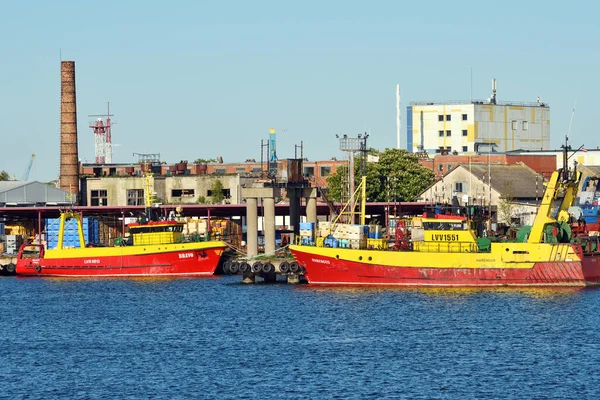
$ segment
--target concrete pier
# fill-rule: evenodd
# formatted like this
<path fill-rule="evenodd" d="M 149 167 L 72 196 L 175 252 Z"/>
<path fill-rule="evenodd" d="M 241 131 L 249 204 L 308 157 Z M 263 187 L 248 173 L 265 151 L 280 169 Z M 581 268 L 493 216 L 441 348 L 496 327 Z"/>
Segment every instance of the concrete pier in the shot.
<path fill-rule="evenodd" d="M 263 225 L 265 244 L 265 254 L 274 255 L 276 247 L 275 226 L 275 205 L 274 198 L 270 197 L 263 198 L 264 214 L 264 221 Z"/>
<path fill-rule="evenodd" d="M 257 198 L 248 197 L 250 198 L 246 198 L 246 213 L 247 235 L 247 257 L 253 257 L 258 255 L 258 221 L 257 202 Z"/>

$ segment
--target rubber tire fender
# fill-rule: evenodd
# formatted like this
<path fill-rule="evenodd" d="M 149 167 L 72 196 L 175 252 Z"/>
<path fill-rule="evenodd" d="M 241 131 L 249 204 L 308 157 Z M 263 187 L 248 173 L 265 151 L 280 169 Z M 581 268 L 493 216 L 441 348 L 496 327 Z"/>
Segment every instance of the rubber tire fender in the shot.
<path fill-rule="evenodd" d="M 240 263 L 236 261 L 233 261 L 230 266 L 229 269 L 231 274 L 235 275 L 236 274 L 240 271 L 239 270 Z"/>
<path fill-rule="evenodd" d="M 291 262 L 289 266 L 290 268 L 290 272 L 293 273 L 298 273 L 300 271 L 300 267 L 298 263 L 294 261 L 292 262 Z"/>
<path fill-rule="evenodd" d="M 224 262 L 222 267 L 224 275 L 225 274 L 230 274 L 231 272 L 230 273 L 231 260 L 228 260 Z"/>
<path fill-rule="evenodd" d="M 280 273 L 281 273 L 285 274 L 289 272 L 290 266 L 289 268 L 289 263 L 286 261 L 284 261 L 280 263 L 279 268 Z"/>
<path fill-rule="evenodd" d="M 266 274 L 270 274 L 274 272 L 275 271 L 274 266 L 272 263 L 268 262 L 262 266 L 262 272 Z"/>
<path fill-rule="evenodd" d="M 258 273 L 262 271 L 262 263 L 259 261 L 255 261 L 257 262 L 254 262 L 251 268 L 252 272 L 254 273 Z"/>
<path fill-rule="evenodd" d="M 239 271 L 240 273 L 245 274 L 249 272 L 251 268 L 250 264 L 246 262 L 241 262 L 239 266 Z"/>

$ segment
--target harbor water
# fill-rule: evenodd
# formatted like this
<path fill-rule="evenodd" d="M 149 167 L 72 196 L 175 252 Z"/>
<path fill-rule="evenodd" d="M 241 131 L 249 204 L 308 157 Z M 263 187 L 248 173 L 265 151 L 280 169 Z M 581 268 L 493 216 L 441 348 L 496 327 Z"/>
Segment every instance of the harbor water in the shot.
<path fill-rule="evenodd" d="M 176 399 L 181 398 L 240 399 L 403 399 L 524 399 L 591 399 L 600 397 L 600 289 L 415 289 L 321 288 L 275 284 L 241 285 L 239 276 L 196 279 L 102 279 L 92 280 L 1 277 L 0 286 L 2 309 L 0 357 L 3 377 L 0 398 Z"/>

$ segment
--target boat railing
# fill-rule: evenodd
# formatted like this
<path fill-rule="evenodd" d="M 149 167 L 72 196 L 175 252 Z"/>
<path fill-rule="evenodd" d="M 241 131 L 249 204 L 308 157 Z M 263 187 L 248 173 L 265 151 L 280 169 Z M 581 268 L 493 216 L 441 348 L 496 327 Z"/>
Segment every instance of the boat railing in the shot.
<path fill-rule="evenodd" d="M 413 242 L 413 247 L 414 251 L 427 252 L 452 253 L 471 253 L 478 252 L 479 250 L 477 243 L 471 242 L 465 243 L 467 242 Z"/>
<path fill-rule="evenodd" d="M 21 245 L 17 254 L 17 259 L 30 258 L 43 258 L 44 256 L 45 248 L 44 244 L 40 243 L 36 243 L 28 242 Z M 26 250 L 29 248 L 33 248 L 36 250 Z"/>

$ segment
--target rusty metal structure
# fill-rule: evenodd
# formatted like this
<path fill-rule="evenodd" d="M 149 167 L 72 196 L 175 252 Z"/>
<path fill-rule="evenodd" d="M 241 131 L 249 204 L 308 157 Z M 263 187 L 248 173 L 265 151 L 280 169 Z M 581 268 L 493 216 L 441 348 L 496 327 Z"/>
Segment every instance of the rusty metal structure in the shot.
<path fill-rule="evenodd" d="M 60 188 L 74 194 L 73 202 L 78 204 L 79 192 L 79 169 L 77 127 L 76 102 L 75 71 L 75 61 L 61 61 L 61 125 L 60 148 L 60 173 L 59 184 Z"/>

